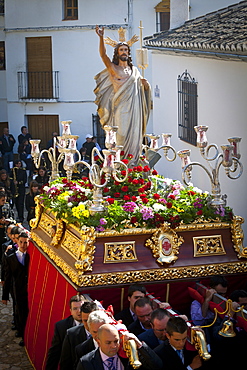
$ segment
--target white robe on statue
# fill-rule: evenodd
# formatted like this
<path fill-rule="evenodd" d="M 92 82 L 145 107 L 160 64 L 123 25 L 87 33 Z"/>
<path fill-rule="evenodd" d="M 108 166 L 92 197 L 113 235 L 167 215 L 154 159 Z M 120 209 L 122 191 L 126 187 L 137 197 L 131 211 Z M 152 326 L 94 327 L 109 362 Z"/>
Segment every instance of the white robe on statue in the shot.
<path fill-rule="evenodd" d="M 134 163 L 138 163 L 141 152 L 143 137 L 145 133 L 151 105 L 151 97 L 150 88 L 146 91 L 145 91 L 141 81 L 141 75 L 138 69 L 133 66 L 131 75 L 125 83 L 115 93 L 114 91 L 108 70 L 105 69 L 94 77 L 97 85 L 94 91 L 96 98 L 95 102 L 98 106 L 98 112 L 102 126 L 106 125 L 113 126 L 118 126 L 117 137 L 117 145 L 122 145 L 126 158 L 129 153 L 134 156 Z"/>

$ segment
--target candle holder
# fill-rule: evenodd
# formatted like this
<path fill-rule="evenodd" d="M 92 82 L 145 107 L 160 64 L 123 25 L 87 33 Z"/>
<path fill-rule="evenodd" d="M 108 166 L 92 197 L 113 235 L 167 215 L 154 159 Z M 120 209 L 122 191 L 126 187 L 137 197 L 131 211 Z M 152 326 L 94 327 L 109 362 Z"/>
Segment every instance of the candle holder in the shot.
<path fill-rule="evenodd" d="M 204 169 L 209 177 L 211 184 L 211 205 L 215 207 L 224 206 L 226 205 L 226 195 L 221 196 L 221 191 L 219 179 L 219 170 L 222 165 L 225 169 L 226 175 L 231 179 L 238 179 L 242 174 L 243 170 L 243 166 L 239 159 L 241 157 L 238 146 L 241 140 L 239 137 L 232 137 L 227 140 L 231 143 L 220 146 L 223 152 L 221 154 L 217 145 L 213 144 L 208 145 L 208 142 L 206 136 L 207 126 L 195 126 L 194 128 L 197 134 L 197 147 L 199 147 L 201 155 L 206 161 L 209 167 L 209 169 L 199 162 L 191 162 L 190 157 L 190 150 L 185 150 L 179 151 L 178 154 L 181 159 L 182 173 L 182 179 L 186 186 L 191 185 L 192 171 L 193 166 L 198 166 Z M 210 152 L 214 151 L 213 155 L 210 157 Z M 235 175 L 231 174 L 235 173 Z"/>
<path fill-rule="evenodd" d="M 143 145 L 143 147 L 145 154 L 147 158 L 151 157 L 152 158 L 154 154 L 163 149 L 164 156 L 168 161 L 172 162 L 176 159 L 176 155 L 177 155 L 176 151 L 170 144 L 171 136 L 173 135 L 169 134 L 166 134 L 162 133 L 162 144 L 163 145 L 159 146 L 158 141 L 161 135 L 149 134 L 144 135 L 150 139 L 150 145 Z M 169 149 L 173 152 L 173 155 L 170 159 L 168 156 Z M 160 155 L 159 158 L 160 160 Z"/>

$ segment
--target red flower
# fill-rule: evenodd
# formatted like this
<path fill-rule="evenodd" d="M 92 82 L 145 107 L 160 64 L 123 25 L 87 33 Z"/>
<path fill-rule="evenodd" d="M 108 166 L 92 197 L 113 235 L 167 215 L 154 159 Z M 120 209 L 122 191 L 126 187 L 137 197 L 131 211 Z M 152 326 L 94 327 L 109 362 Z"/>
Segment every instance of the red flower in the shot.
<path fill-rule="evenodd" d="M 125 176 L 126 174 L 126 170 L 122 170 L 121 173 L 122 176 Z"/>
<path fill-rule="evenodd" d="M 144 179 L 140 179 L 138 180 L 139 184 L 143 185 L 145 182 L 145 180 Z"/>
<path fill-rule="evenodd" d="M 62 181 L 62 183 L 66 184 L 67 182 L 67 178 L 63 178 Z"/>
<path fill-rule="evenodd" d="M 134 156 L 132 154 L 128 154 L 128 159 L 132 159 Z"/>
<path fill-rule="evenodd" d="M 153 195 L 154 200 L 155 199 L 159 199 L 160 197 L 160 195 L 156 193 L 154 194 Z"/>
<path fill-rule="evenodd" d="M 138 189 L 138 193 L 141 193 L 146 190 L 142 187 Z"/>
<path fill-rule="evenodd" d="M 128 168 L 128 172 L 130 173 L 134 171 L 133 170 L 132 168 Z"/>
<path fill-rule="evenodd" d="M 127 159 L 122 159 L 122 162 L 127 165 L 129 162 L 129 160 Z"/>
<path fill-rule="evenodd" d="M 192 191 L 188 191 L 188 195 L 192 195 L 192 196 L 196 194 L 196 192 Z"/>
<path fill-rule="evenodd" d="M 139 180 L 137 179 L 133 179 L 132 183 L 135 185 L 139 184 Z"/>
<path fill-rule="evenodd" d="M 149 198 L 142 198 L 142 202 L 145 204 L 147 204 L 149 200 L 147 199 Z"/>
<path fill-rule="evenodd" d="M 142 166 L 141 167 L 140 165 L 136 167 L 136 171 L 138 172 L 142 172 L 143 169 Z"/>
<path fill-rule="evenodd" d="M 115 200 L 112 198 L 107 198 L 107 202 L 110 204 L 113 204 Z"/>
<path fill-rule="evenodd" d="M 120 154 L 122 156 L 124 156 L 125 152 L 123 151 L 121 151 Z"/>
<path fill-rule="evenodd" d="M 127 187 L 126 185 L 122 187 L 121 190 L 121 191 L 126 192 L 128 191 L 128 185 Z"/>
<path fill-rule="evenodd" d="M 172 203 L 171 202 L 167 202 L 166 205 L 168 209 L 172 208 Z"/>
<path fill-rule="evenodd" d="M 115 192 L 114 195 L 115 198 L 119 198 L 120 197 L 120 193 L 119 192 Z"/>
<path fill-rule="evenodd" d="M 129 201 L 130 200 L 130 196 L 126 195 L 124 195 L 123 198 L 125 201 Z"/>
<path fill-rule="evenodd" d="M 146 194 L 140 194 L 140 197 L 143 198 L 141 199 L 146 198 Z"/>
<path fill-rule="evenodd" d="M 134 224 L 137 222 L 137 219 L 134 215 L 132 218 L 131 216 L 130 222 Z"/>
<path fill-rule="evenodd" d="M 150 170 L 149 166 L 145 165 L 147 166 L 144 166 L 143 171 L 145 172 L 149 172 Z"/>
<path fill-rule="evenodd" d="M 202 215 L 203 213 L 202 209 L 201 211 L 200 209 L 199 212 L 198 210 L 196 214 L 198 215 Z"/>
<path fill-rule="evenodd" d="M 172 194 L 171 194 L 167 197 L 173 200 L 175 200 L 175 196 Z"/>
<path fill-rule="evenodd" d="M 137 199 L 137 197 L 136 196 L 132 196 L 131 198 L 133 202 L 134 200 L 134 203 Z"/>
<path fill-rule="evenodd" d="M 130 177 L 128 177 L 128 183 L 132 183 L 133 179 Z"/>
<path fill-rule="evenodd" d="M 159 173 L 155 170 L 153 170 L 152 173 L 152 175 L 157 175 Z"/>
<path fill-rule="evenodd" d="M 99 160 L 99 156 L 97 154 L 95 157 L 94 155 L 94 160 L 97 161 Z"/>
<path fill-rule="evenodd" d="M 114 185 L 119 185 L 120 183 L 118 181 L 114 181 Z"/>
<path fill-rule="evenodd" d="M 103 190 L 104 194 L 105 193 L 109 192 L 109 188 L 105 187 Z"/>

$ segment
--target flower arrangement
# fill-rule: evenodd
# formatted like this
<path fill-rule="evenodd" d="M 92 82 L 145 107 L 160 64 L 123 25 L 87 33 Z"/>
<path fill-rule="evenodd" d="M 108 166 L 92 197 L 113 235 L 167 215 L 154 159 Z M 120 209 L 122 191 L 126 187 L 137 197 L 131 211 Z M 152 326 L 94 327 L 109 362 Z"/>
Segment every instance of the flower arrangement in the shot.
<path fill-rule="evenodd" d="M 81 226 L 93 226 L 97 232 L 102 232 L 110 229 L 114 229 L 119 231 L 124 228 L 142 227 L 147 228 L 153 228 L 158 227 L 165 222 L 169 223 L 171 228 L 175 228 L 181 223 L 191 223 L 197 219 L 212 220 L 221 220 L 230 221 L 233 216 L 232 209 L 228 207 L 213 208 L 210 204 L 210 194 L 192 186 L 186 187 L 179 181 L 166 178 L 159 175 L 156 170 L 150 171 L 150 168 L 143 161 L 143 165 L 139 165 L 132 168 L 128 168 L 128 174 L 127 179 L 124 183 L 118 182 L 111 178 L 107 185 L 103 190 L 105 211 L 101 213 L 91 215 L 89 210 L 92 203 L 92 191 L 93 187 L 88 178 L 85 177 L 80 180 L 68 182 L 67 178 L 61 178 L 44 187 L 39 199 L 46 209 L 52 209 L 57 218 L 63 218 L 69 223 L 73 223 Z M 125 171 L 120 171 L 119 177 L 127 175 Z M 128 166 L 129 160 L 125 158 L 125 162 Z"/>

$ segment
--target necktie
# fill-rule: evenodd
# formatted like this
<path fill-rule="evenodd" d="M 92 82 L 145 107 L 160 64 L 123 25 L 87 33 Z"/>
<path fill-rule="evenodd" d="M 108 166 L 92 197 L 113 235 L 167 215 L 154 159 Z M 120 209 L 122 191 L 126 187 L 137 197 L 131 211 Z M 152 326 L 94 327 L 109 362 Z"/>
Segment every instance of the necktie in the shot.
<path fill-rule="evenodd" d="M 116 369 L 113 363 L 114 361 L 114 357 L 111 357 L 109 358 L 105 361 L 109 370 L 116 370 Z"/>
<path fill-rule="evenodd" d="M 180 350 L 176 350 L 177 353 L 180 358 L 182 359 L 182 351 Z"/>
<path fill-rule="evenodd" d="M 22 257 L 22 261 L 21 262 L 24 267 L 25 263 L 25 254 L 23 252 Z"/>

